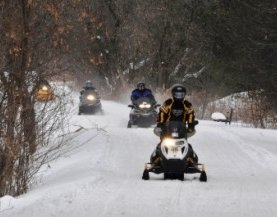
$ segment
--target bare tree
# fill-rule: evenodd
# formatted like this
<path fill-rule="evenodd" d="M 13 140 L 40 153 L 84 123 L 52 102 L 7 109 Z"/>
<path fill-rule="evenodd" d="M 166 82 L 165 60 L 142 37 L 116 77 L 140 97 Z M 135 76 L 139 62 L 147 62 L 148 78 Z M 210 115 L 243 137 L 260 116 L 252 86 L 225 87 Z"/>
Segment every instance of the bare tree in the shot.
<path fill-rule="evenodd" d="M 37 102 L 35 96 L 36 87 L 40 80 L 53 75 L 42 70 L 47 68 L 47 63 L 53 61 L 53 57 L 57 49 L 50 50 L 45 43 L 47 43 L 55 48 L 55 40 L 62 42 L 58 36 L 51 35 L 51 30 L 49 30 L 50 21 L 43 27 L 44 18 L 50 16 L 54 22 L 58 15 L 55 10 L 54 6 L 46 2 L 34 2 L 26 0 L 20 0 L 16 1 L 1 1 L 0 8 L 1 26 L 2 28 L 0 32 L 1 38 L 1 47 L 0 51 L 2 56 L 0 68 L 0 83 L 2 96 L 0 106 L 1 125 L 0 140 L 0 195 L 10 194 L 13 195 L 18 195 L 26 192 L 31 176 L 31 170 L 34 166 L 35 160 L 34 156 L 38 151 L 38 147 L 42 144 L 47 145 L 49 140 L 49 133 L 54 131 L 60 126 L 59 116 L 52 116 L 50 124 L 45 128 L 40 127 L 42 123 L 49 119 L 48 115 L 52 113 L 43 113 L 43 110 L 37 108 Z M 57 103 L 53 106 L 56 114 L 61 108 L 61 104 Z M 45 37 L 46 42 L 41 42 L 41 38 Z M 38 111 L 46 115 L 38 116 Z M 44 45 L 48 50 L 42 49 Z M 39 73 L 35 70 L 41 70 Z M 39 8 L 43 10 L 35 10 Z"/>

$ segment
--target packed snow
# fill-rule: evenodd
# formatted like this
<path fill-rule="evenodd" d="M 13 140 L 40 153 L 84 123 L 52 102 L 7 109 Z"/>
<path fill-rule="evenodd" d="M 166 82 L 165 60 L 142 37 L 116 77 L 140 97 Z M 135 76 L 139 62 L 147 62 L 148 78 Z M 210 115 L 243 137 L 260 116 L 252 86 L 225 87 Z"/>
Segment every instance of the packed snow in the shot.
<path fill-rule="evenodd" d="M 147 216 L 172 217 L 188 216 L 195 217 L 238 217 L 249 216 L 253 217 L 270 216 L 275 216 L 277 212 L 277 184 L 277 134 L 275 130 L 268 130 L 245 128 L 235 125 L 227 125 L 223 123 L 210 121 L 199 121 L 196 135 L 189 139 L 198 156 L 200 162 L 206 164 L 208 180 L 206 184 L 198 181 L 199 174 L 185 176 L 185 181 L 173 180 L 163 180 L 163 175 L 150 175 L 150 180 L 146 181 L 141 179 L 145 163 L 149 161 L 149 156 L 160 139 L 153 134 L 153 128 L 137 128 L 127 129 L 130 108 L 126 105 L 108 101 L 103 101 L 104 115 L 86 115 L 78 116 L 77 95 L 70 121 L 71 125 L 72 139 L 67 144 L 70 150 L 60 158 L 41 169 L 29 191 L 25 194 L 16 198 L 6 195 L 0 199 L 0 217 L 100 217 L 120 217 L 124 216 L 137 217 Z"/>

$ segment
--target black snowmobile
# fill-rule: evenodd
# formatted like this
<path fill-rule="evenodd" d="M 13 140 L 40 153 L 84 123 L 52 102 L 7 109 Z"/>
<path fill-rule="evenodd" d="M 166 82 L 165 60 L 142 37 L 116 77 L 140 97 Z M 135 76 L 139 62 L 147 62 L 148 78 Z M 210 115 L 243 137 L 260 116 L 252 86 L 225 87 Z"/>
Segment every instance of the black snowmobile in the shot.
<path fill-rule="evenodd" d="M 102 105 L 100 99 L 99 93 L 94 89 L 95 90 L 83 90 L 80 92 L 80 96 L 79 111 L 78 113 L 79 115 L 84 114 L 93 114 L 98 113 L 103 114 Z"/>
<path fill-rule="evenodd" d="M 200 175 L 199 180 L 203 182 L 207 182 L 207 177 L 204 164 L 194 163 L 190 158 L 192 151 L 191 145 L 187 142 L 187 138 L 186 127 L 182 122 L 172 121 L 163 126 L 160 133 L 161 143 L 159 151 L 158 150 L 159 161 L 158 165 L 153 163 L 146 163 L 142 178 L 145 180 L 149 180 L 149 173 L 151 172 L 157 174 L 164 173 L 164 179 L 175 179 L 184 180 L 184 174 L 199 173 Z"/>
<path fill-rule="evenodd" d="M 129 119 L 128 123 L 127 128 L 131 128 L 134 124 L 140 127 L 149 127 L 154 124 L 156 123 L 157 116 L 158 114 L 156 109 L 161 105 L 155 103 L 157 102 L 154 99 L 147 97 L 142 97 L 134 101 L 132 105 L 128 105 L 128 107 L 132 108 L 130 113 L 129 115 Z"/>

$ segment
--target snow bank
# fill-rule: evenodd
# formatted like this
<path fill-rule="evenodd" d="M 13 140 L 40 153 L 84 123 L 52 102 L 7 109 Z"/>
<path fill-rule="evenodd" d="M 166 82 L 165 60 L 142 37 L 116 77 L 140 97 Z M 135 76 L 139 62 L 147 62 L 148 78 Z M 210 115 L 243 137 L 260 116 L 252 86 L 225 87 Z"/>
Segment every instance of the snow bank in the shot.
<path fill-rule="evenodd" d="M 227 119 L 225 115 L 221 113 L 217 112 L 214 112 L 211 116 L 212 119 L 216 121 L 221 120 L 226 120 Z"/>
<path fill-rule="evenodd" d="M 6 195 L 0 198 L 0 215 L 2 211 L 3 212 L 9 209 L 12 209 L 13 207 L 14 201 L 17 200 L 13 197 L 8 195 Z"/>

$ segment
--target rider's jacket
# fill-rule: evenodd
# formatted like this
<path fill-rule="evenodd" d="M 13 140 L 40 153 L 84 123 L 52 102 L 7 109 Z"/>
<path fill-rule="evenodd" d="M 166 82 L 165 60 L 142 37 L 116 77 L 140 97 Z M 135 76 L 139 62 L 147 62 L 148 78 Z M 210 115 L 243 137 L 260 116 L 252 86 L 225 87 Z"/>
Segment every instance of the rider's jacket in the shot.
<path fill-rule="evenodd" d="M 147 89 L 142 90 L 142 91 L 138 89 L 133 90 L 131 96 L 131 100 L 132 102 L 138 99 L 139 98 L 144 97 L 148 97 L 154 99 L 154 97 L 151 90 L 146 88 Z"/>
<path fill-rule="evenodd" d="M 183 101 L 175 100 L 172 98 L 168 98 L 163 104 L 160 108 L 160 109 L 157 122 L 159 124 L 163 124 L 168 121 L 181 121 L 185 123 L 187 122 L 189 127 L 193 126 L 194 120 L 194 111 L 191 103 L 188 101 L 184 99 Z"/>

